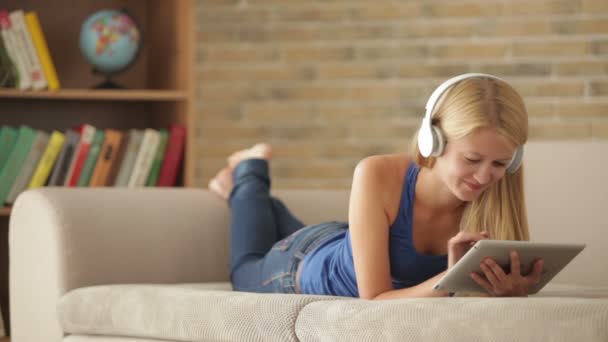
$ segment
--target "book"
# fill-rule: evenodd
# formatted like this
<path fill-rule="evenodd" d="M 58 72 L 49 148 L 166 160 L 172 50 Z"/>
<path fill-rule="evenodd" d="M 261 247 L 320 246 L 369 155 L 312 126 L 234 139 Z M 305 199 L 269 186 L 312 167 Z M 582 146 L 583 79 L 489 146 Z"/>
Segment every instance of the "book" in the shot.
<path fill-rule="evenodd" d="M 44 186 L 48 178 L 60 152 L 65 142 L 65 135 L 62 133 L 57 131 L 53 131 L 48 144 L 32 177 L 27 189 L 31 189 Z"/>
<path fill-rule="evenodd" d="M 76 147 L 80 139 L 80 134 L 77 132 L 70 129 L 64 133 L 65 137 L 65 141 L 55 163 L 50 177 L 47 184 L 49 186 L 62 186 L 65 182 L 71 161 L 73 158 Z"/>
<path fill-rule="evenodd" d="M 162 164 L 165 153 L 168 140 L 168 133 L 166 129 L 162 129 L 159 131 L 160 137 L 160 141 L 159 146 L 155 155 L 153 163 L 148 177 L 146 181 L 146 186 L 150 187 L 151 186 L 156 186 L 159 178 Z"/>
<path fill-rule="evenodd" d="M 39 57 L 43 72 L 48 84 L 48 90 L 58 90 L 60 87 L 60 83 L 57 74 L 55 66 L 51 57 L 49 49 L 45 38 L 36 12 L 26 12 L 25 16 L 25 20 L 37 53 Z"/>
<path fill-rule="evenodd" d="M 10 57 L 1 34 L 0 35 L 0 88 L 13 88 L 17 86 L 18 80 L 18 73 L 14 63 Z"/>
<path fill-rule="evenodd" d="M 17 130 L 9 126 L 2 126 L 0 129 L 0 170 L 1 170 L 14 146 L 15 142 L 17 138 Z"/>
<path fill-rule="evenodd" d="M 23 52 L 23 48 L 19 42 L 16 35 L 13 31 L 11 19 L 8 11 L 4 10 L 0 10 L 0 35 L 1 35 L 8 54 L 10 58 L 13 62 L 17 71 L 18 77 L 17 88 L 23 90 L 31 88 L 32 83 L 28 72 L 24 63 L 24 60 L 22 56 Z"/>
<path fill-rule="evenodd" d="M 111 169 L 114 163 L 117 163 L 117 157 L 119 152 L 120 146 L 123 141 L 124 133 L 116 130 L 106 129 L 105 132 L 105 139 L 89 184 L 92 187 L 100 187 L 108 185 L 108 180 L 110 176 Z"/>
<path fill-rule="evenodd" d="M 24 163 L 5 201 L 6 203 L 11 204 L 15 201 L 18 195 L 26 189 L 41 158 L 44 151 L 50 140 L 50 136 L 48 133 L 41 131 L 36 131 L 36 137 Z"/>
<path fill-rule="evenodd" d="M 82 171 L 78 180 L 77 186 L 81 187 L 88 186 L 94 169 L 96 165 L 105 137 L 105 133 L 101 130 L 96 130 L 93 140 L 84 164 L 82 168 Z"/>
<path fill-rule="evenodd" d="M 143 138 L 143 131 L 135 129 L 129 130 L 129 135 L 128 144 L 124 153 L 124 155 L 120 163 L 120 166 L 115 181 L 114 186 L 119 187 L 127 187 L 129 180 L 131 174 L 135 163 L 135 160 Z"/>
<path fill-rule="evenodd" d="M 174 186 L 176 183 L 178 169 L 183 158 L 185 141 L 186 131 L 185 127 L 182 125 L 172 125 L 170 129 L 169 138 L 167 149 L 161 170 L 158 186 Z"/>
<path fill-rule="evenodd" d="M 122 164 L 122 162 L 126 153 L 127 148 L 130 143 L 130 136 L 129 132 L 121 132 L 122 139 L 119 146 L 113 161 L 111 162 L 110 167 L 109 173 L 104 186 L 115 186 L 116 180 Z"/>
<path fill-rule="evenodd" d="M 68 171 L 64 185 L 65 186 L 76 186 L 86 159 L 88 153 L 93 139 L 95 134 L 96 129 L 92 126 L 87 124 L 82 125 L 75 129 L 80 135 L 80 140 L 77 146 Z"/>
<path fill-rule="evenodd" d="M 160 140 L 160 134 L 157 130 L 151 129 L 145 129 L 140 147 L 137 153 L 133 169 L 130 176 L 127 186 L 130 187 L 139 187 L 144 186 L 150 171 Z"/>
<path fill-rule="evenodd" d="M 43 72 L 41 64 L 33 42 L 25 21 L 25 15 L 23 10 L 15 10 L 9 14 L 15 34 L 23 49 L 22 56 L 32 82 L 32 88 L 36 90 L 46 89 L 47 85 L 47 82 Z"/>
<path fill-rule="evenodd" d="M 21 126 L 18 131 L 18 135 L 14 147 L 9 156 L 4 166 L 0 172 L 0 205 L 3 205 L 12 188 L 13 184 L 26 160 L 30 150 L 36 138 L 36 131 L 29 127 L 25 126 Z"/>

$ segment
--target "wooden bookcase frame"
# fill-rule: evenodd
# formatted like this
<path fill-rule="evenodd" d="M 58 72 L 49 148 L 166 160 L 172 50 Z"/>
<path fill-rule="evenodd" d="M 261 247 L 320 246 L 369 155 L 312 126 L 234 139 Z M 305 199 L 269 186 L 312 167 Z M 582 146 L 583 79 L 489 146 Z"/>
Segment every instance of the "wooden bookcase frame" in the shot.
<path fill-rule="evenodd" d="M 194 186 L 194 129 L 193 116 L 195 91 L 194 60 L 195 31 L 194 24 L 195 9 L 194 0 L 56 0 L 52 1 L 36 0 L 4 0 L 0 7 L 10 11 L 18 9 L 37 12 L 62 88 L 57 91 L 24 91 L 0 88 L 0 125 L 18 126 L 23 124 L 49 132 L 54 129 L 62 131 L 86 122 L 100 129 L 109 128 L 123 129 L 136 128 L 161 128 L 173 123 L 183 124 L 187 130 L 184 159 L 179 184 L 179 186 Z M 82 56 L 79 49 L 79 36 L 81 25 L 88 16 L 102 9 L 123 9 L 134 16 L 141 29 L 142 37 L 142 48 L 136 61 L 129 69 L 114 78 L 117 83 L 126 86 L 128 90 L 99 90 L 91 88 L 103 81 L 102 77 L 93 73 L 91 67 Z M 10 331 L 8 305 L 8 224 L 10 217 L 10 208 L 0 206 L 0 305 L 6 329 Z"/>

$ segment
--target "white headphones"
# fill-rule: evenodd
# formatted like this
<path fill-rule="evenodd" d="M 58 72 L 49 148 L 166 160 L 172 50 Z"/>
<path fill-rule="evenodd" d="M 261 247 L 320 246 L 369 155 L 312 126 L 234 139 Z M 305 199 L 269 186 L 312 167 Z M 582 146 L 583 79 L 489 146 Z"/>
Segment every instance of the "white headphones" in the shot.
<path fill-rule="evenodd" d="M 467 73 L 449 79 L 436 88 L 428 100 L 425 107 L 426 111 L 425 115 L 418 133 L 418 145 L 421 155 L 426 158 L 431 156 L 436 157 L 442 155 L 445 147 L 445 139 L 439 128 L 432 124 L 432 114 L 435 106 L 442 94 L 446 92 L 451 86 L 463 80 L 471 78 L 489 78 L 499 80 L 503 80 L 498 77 L 492 75 L 480 73 Z M 513 173 L 517 171 L 522 164 L 523 156 L 523 146 L 518 146 L 511 160 L 506 168 L 507 173 Z"/>

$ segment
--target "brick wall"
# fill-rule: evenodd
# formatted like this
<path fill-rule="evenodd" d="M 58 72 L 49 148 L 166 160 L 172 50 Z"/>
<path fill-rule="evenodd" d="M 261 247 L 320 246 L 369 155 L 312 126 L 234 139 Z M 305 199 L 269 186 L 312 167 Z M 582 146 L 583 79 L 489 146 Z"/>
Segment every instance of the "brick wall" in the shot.
<path fill-rule="evenodd" d="M 276 147 L 272 167 L 274 186 L 279 187 L 344 188 L 349 186 L 353 169 L 359 159 L 370 154 L 399 152 L 406 148 L 424 113 L 423 107 L 432 90 L 444 79 L 463 72 L 485 72 L 502 76 L 512 83 L 524 97 L 529 109 L 532 139 L 575 139 L 608 138 L 608 0 L 409 0 L 199 0 L 197 8 L 197 182 L 203 186 L 225 162 L 225 157 L 232 151 L 259 141 L 269 141 Z"/>

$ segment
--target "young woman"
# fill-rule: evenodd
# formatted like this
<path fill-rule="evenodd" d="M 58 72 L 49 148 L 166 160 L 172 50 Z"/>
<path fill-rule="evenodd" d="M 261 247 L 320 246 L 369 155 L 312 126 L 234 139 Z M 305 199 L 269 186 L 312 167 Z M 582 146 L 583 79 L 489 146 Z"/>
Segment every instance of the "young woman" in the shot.
<path fill-rule="evenodd" d="M 412 144 L 411 154 L 382 155 L 364 158 L 355 168 L 350 198 L 348 222 L 327 222 L 306 227 L 277 199 L 270 196 L 269 164 L 272 152 L 268 144 L 259 144 L 231 155 L 226 166 L 209 184 L 210 189 L 229 201 L 232 214 L 231 278 L 235 290 L 244 291 L 319 294 L 378 299 L 449 295 L 444 292 L 431 290 L 434 283 L 461 258 L 471 245 L 481 239 L 527 240 L 529 236 L 523 190 L 522 155 L 528 132 L 527 113 L 522 99 L 510 85 L 494 76 L 483 74 L 464 74 L 448 80 L 438 87 L 428 100 L 422 125 Z M 471 274 L 472 278 L 492 296 L 526 296 L 529 288 L 538 283 L 542 268 L 542 259 L 535 263 L 531 275 L 521 275 L 518 254 L 511 253 L 511 272 L 506 272 L 490 258 L 480 265 L 485 275 Z"/>

